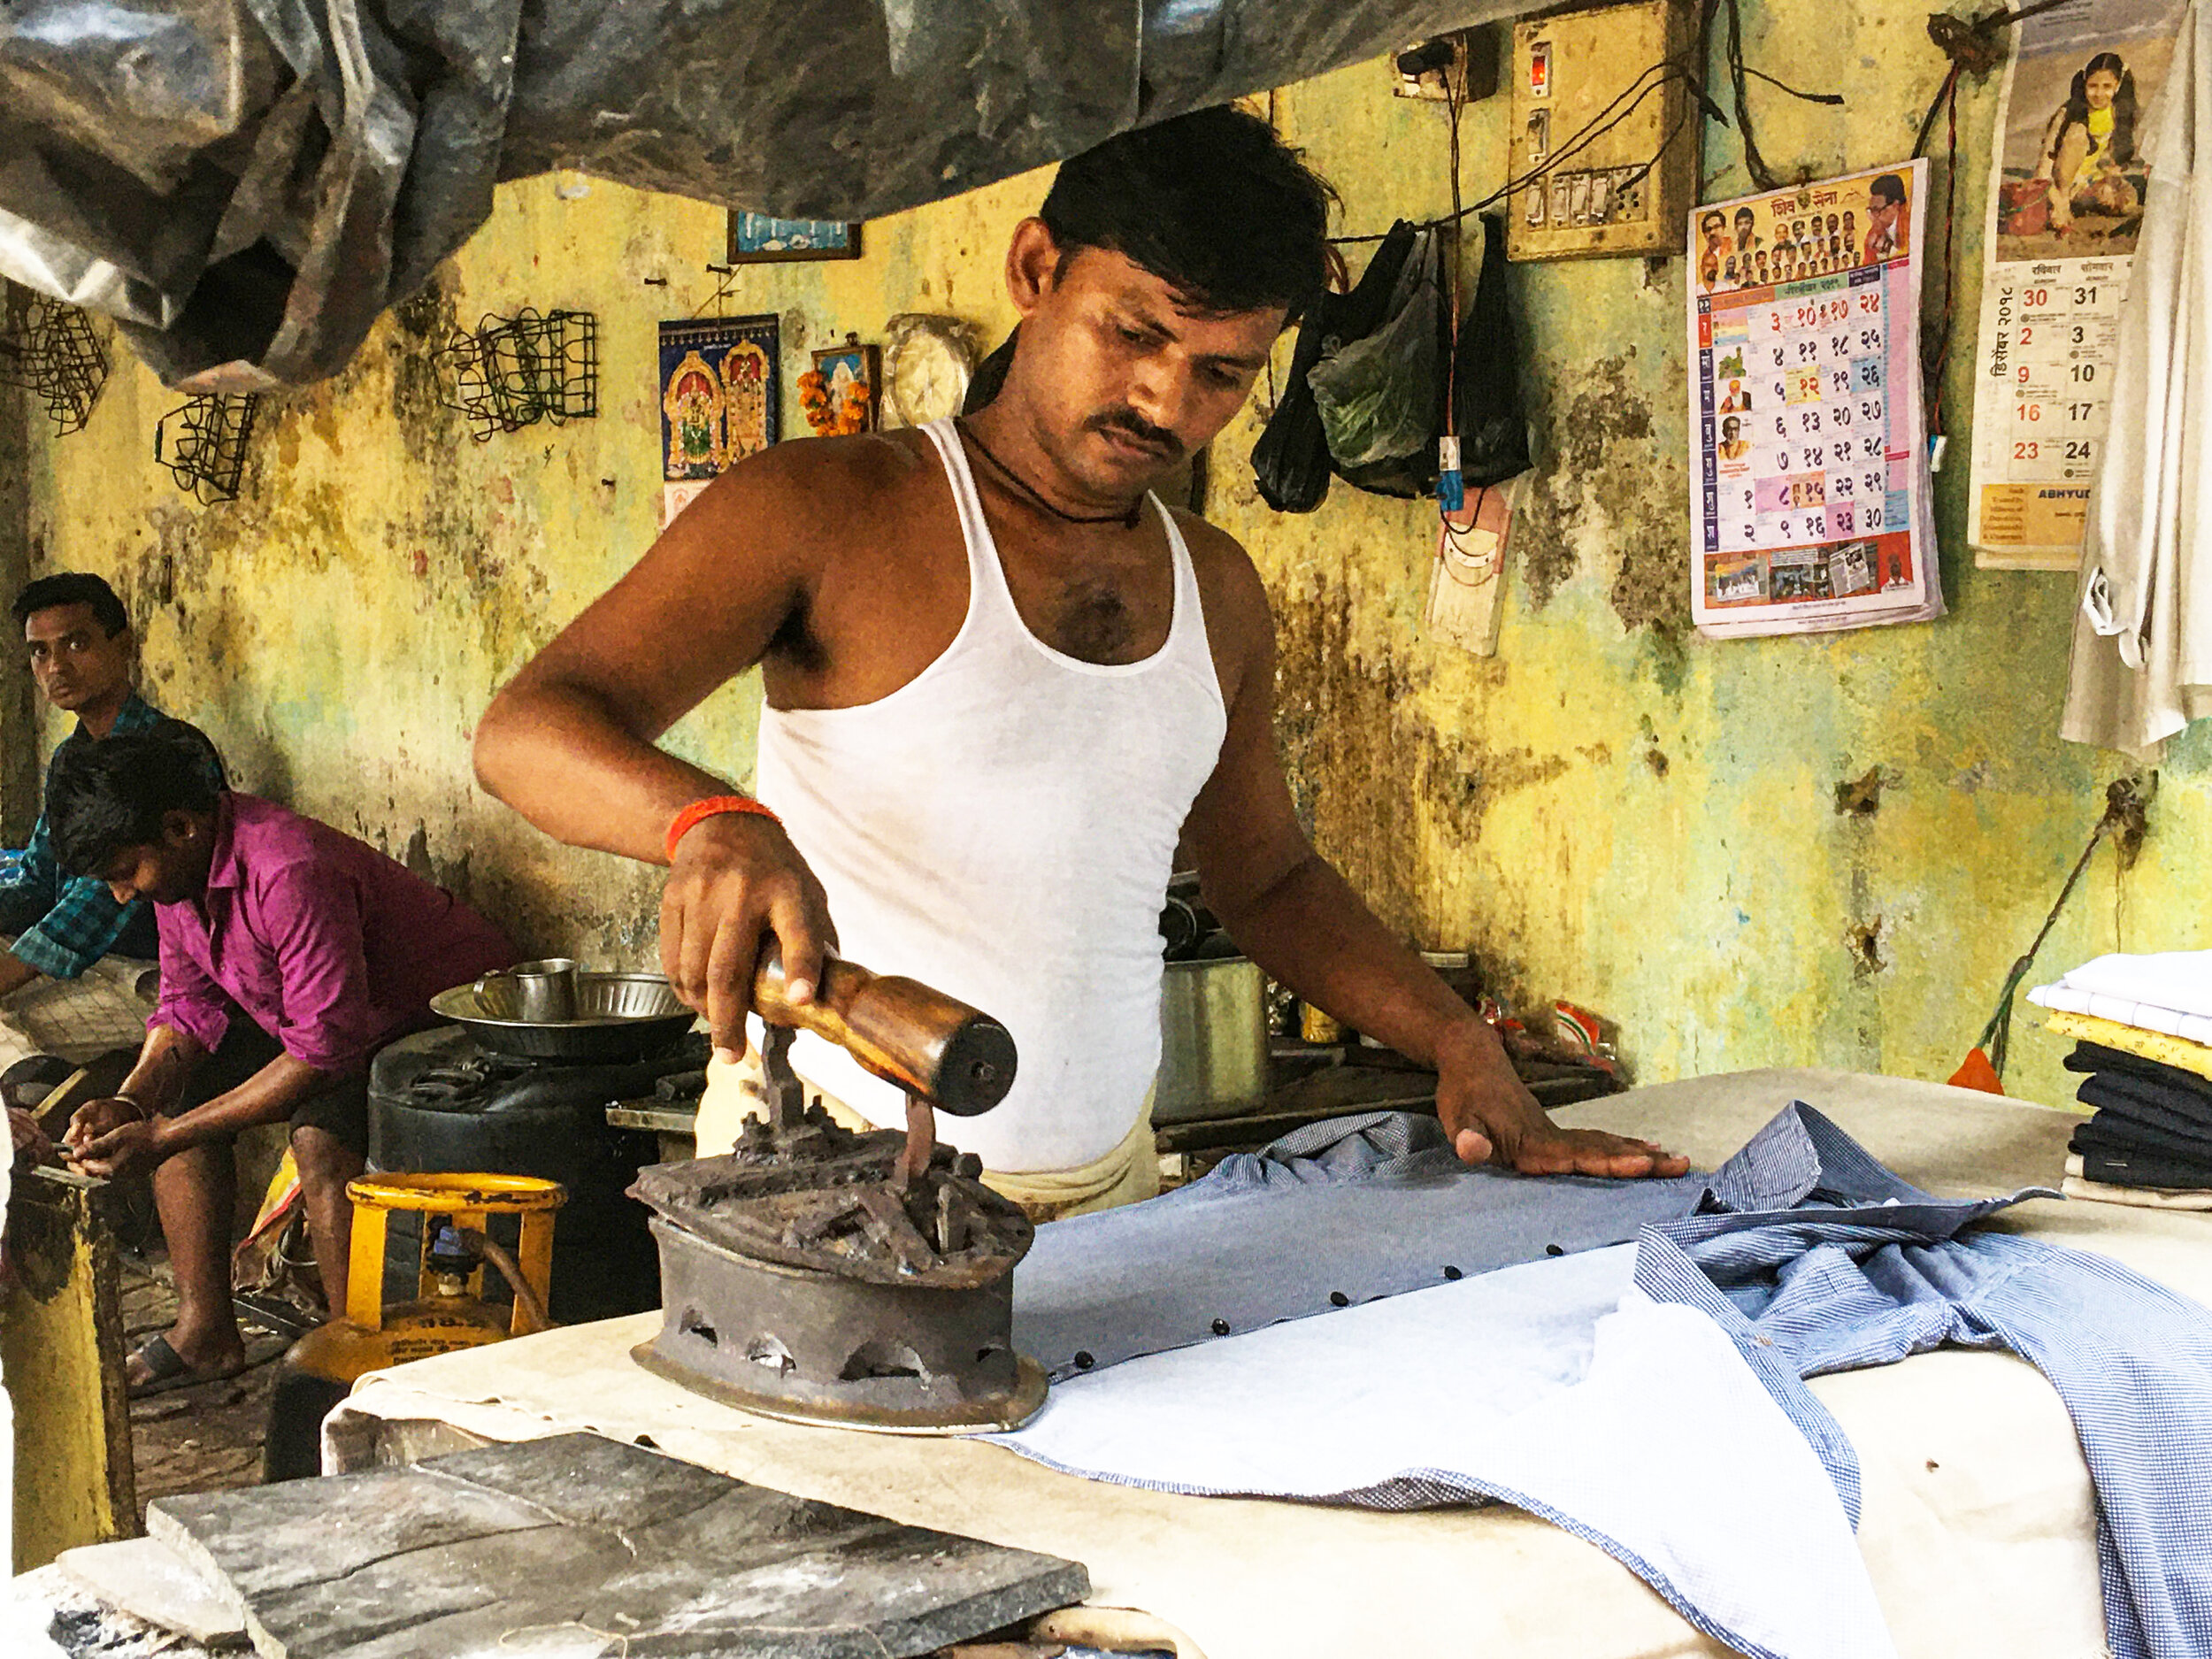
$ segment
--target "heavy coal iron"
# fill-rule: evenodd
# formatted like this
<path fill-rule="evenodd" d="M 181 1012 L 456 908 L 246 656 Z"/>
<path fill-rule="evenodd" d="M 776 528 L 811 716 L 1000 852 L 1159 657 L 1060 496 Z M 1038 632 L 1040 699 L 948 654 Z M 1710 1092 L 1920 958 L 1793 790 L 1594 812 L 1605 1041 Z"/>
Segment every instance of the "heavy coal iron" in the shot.
<path fill-rule="evenodd" d="M 914 1131 L 854 1133 L 833 1122 L 818 1102 L 810 1105 L 787 1057 L 792 1033 L 772 1025 L 764 1050 L 765 1118 L 749 1119 L 730 1155 L 643 1169 L 630 1192 L 649 1207 L 661 1259 L 664 1321 L 657 1337 L 633 1351 L 646 1368 L 715 1399 L 772 1416 L 892 1432 L 949 1434 L 1016 1427 L 1043 1403 L 1045 1378 L 1011 1346 L 1011 1271 L 1033 1240 L 1033 1226 L 1018 1207 L 981 1184 L 979 1160 L 934 1142 L 926 1105 L 917 1100 Z"/>

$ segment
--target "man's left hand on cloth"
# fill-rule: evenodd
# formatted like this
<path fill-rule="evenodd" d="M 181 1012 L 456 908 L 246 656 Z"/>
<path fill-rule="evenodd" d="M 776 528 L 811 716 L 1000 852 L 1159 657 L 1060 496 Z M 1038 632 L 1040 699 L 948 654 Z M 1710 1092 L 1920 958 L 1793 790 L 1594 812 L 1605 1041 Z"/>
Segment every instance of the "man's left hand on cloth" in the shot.
<path fill-rule="evenodd" d="M 1525 1174 L 1575 1174 L 1613 1178 L 1672 1177 L 1687 1172 L 1688 1160 L 1650 1142 L 1594 1130 L 1570 1129 L 1554 1125 L 1517 1075 L 1499 1042 L 1487 1027 L 1469 1026 L 1460 1034 L 1438 1045 L 1438 1114 L 1459 1156 L 1470 1164 L 1486 1162 Z"/>

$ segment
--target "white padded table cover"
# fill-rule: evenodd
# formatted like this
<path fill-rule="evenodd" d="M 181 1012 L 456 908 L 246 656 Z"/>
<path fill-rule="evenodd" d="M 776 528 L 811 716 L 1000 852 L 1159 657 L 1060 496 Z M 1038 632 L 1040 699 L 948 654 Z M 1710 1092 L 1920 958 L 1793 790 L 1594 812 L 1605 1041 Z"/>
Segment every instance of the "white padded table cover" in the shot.
<path fill-rule="evenodd" d="M 519 1439 L 581 1428 L 649 1441 L 667 1454 L 799 1494 L 1086 1562 L 1096 1606 L 1140 1609 L 1175 1631 L 1185 1659 L 1279 1659 L 1285 1655 L 1512 1654 L 1561 1659 L 1638 1659 L 1723 1652 L 1601 1549 L 1505 1507 L 1389 1513 L 1167 1494 L 1064 1476 L 981 1441 L 901 1438 L 777 1423 L 720 1406 L 641 1371 L 628 1351 L 658 1327 L 650 1314 L 566 1329 L 415 1363 L 365 1378 L 326 1428 L 326 1458 L 366 1442 L 376 1420 L 439 1422 L 488 1439 Z M 1811 1383 L 1857 1448 L 1864 1487 L 1859 1543 L 1898 1652 L 1910 1659 L 2000 1651 L 2018 1659 L 2087 1659 L 2104 1651 L 2091 1482 L 2059 1398 L 2032 1366 L 2002 1353 L 1946 1350 Z M 2059 1179 L 2073 1115 L 1941 1085 L 1820 1070 L 1774 1070 L 1687 1080 L 1561 1110 L 1560 1122 L 1644 1133 L 1714 1167 L 1793 1098 L 1816 1106 L 1900 1175 L 1940 1195 L 1981 1195 Z M 1994 1218 L 1993 1226 L 2102 1252 L 2173 1289 L 2212 1305 L 2212 1216 L 2032 1200 Z"/>

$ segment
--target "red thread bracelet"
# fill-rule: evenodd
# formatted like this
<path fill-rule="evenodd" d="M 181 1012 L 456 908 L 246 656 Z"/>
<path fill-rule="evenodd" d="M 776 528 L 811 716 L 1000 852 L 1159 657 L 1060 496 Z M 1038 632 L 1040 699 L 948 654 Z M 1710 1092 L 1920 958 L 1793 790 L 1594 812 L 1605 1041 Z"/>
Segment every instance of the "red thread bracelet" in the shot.
<path fill-rule="evenodd" d="M 758 801 L 736 795 L 705 798 L 690 803 L 678 814 L 669 827 L 665 841 L 665 850 L 668 860 L 672 864 L 679 843 L 688 832 L 708 818 L 726 814 L 745 814 L 763 817 L 780 826 L 780 818 L 772 810 Z"/>

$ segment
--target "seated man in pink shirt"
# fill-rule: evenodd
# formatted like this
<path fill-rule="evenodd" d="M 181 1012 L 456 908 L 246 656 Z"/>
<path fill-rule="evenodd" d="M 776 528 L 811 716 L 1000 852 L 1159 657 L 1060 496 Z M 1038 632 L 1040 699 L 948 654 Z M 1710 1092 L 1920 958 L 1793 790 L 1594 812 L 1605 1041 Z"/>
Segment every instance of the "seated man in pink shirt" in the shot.
<path fill-rule="evenodd" d="M 161 995 L 139 1062 L 114 1095 L 87 1103 L 72 1120 L 65 1142 L 80 1168 L 108 1177 L 150 1168 L 180 1302 L 177 1323 L 131 1357 L 133 1394 L 233 1374 L 244 1362 L 228 1289 L 235 1134 L 245 1127 L 288 1119 L 306 1217 L 326 1299 L 334 1313 L 343 1310 L 351 1218 L 344 1186 L 365 1167 L 369 1061 L 386 1042 L 430 1024 L 429 997 L 516 959 L 502 932 L 449 895 L 353 837 L 253 796 L 213 788 L 200 757 L 166 737 L 120 737 L 65 755 L 53 772 L 47 803 L 55 856 L 69 872 L 105 881 L 119 902 L 150 900 L 158 930 Z"/>

